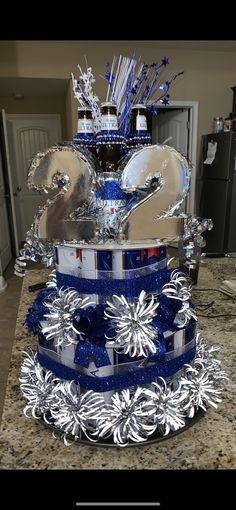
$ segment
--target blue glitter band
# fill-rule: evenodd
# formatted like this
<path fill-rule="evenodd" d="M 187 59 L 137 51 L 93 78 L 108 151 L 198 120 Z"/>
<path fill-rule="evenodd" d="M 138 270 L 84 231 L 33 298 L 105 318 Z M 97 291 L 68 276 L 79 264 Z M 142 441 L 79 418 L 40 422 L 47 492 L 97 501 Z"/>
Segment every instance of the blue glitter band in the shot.
<path fill-rule="evenodd" d="M 126 280 L 120 279 L 93 279 L 81 278 L 61 273 L 57 271 L 56 274 L 58 288 L 64 287 L 65 288 L 73 288 L 79 292 L 86 295 L 95 294 L 102 296 L 109 296 L 114 294 L 123 295 L 127 297 L 135 297 L 139 296 L 142 290 L 146 291 L 147 293 L 152 292 L 158 292 L 169 280 L 169 276 L 171 271 L 173 270 L 161 269 L 160 270 L 150 274 L 136 278 Z"/>
<path fill-rule="evenodd" d="M 77 133 L 74 137 L 74 141 L 75 139 L 79 139 L 83 140 L 81 139 L 88 140 L 86 139 L 92 140 L 90 139 L 94 140 L 95 138 L 94 134 L 92 133 Z"/>
<path fill-rule="evenodd" d="M 97 131 L 96 138 L 106 136 L 111 136 L 116 137 L 120 139 L 125 140 L 125 137 L 120 134 L 119 130 L 103 130 L 98 132 Z"/>
<path fill-rule="evenodd" d="M 134 146 L 140 144 L 151 144 L 151 135 L 145 131 L 137 131 L 133 134 L 130 134 L 127 139 L 127 144 L 129 147 Z"/>
<path fill-rule="evenodd" d="M 83 145 L 87 146 L 96 147 L 96 143 L 95 138 L 93 134 L 76 134 L 73 139 L 73 143 L 76 145 Z"/>
<path fill-rule="evenodd" d="M 38 293 L 36 298 L 32 305 L 28 310 L 25 320 L 24 324 L 26 324 L 29 330 L 37 335 L 41 328 L 39 323 L 44 320 L 44 314 L 47 313 L 47 309 L 44 304 L 44 301 L 51 297 L 57 298 L 57 291 L 53 288 L 51 289 L 43 290 Z"/>
<path fill-rule="evenodd" d="M 66 380 L 75 380 L 84 389 L 92 390 L 100 393 L 101 392 L 120 390 L 136 385 L 142 386 L 150 383 L 154 381 L 159 377 L 168 378 L 172 376 L 182 368 L 184 364 L 188 364 L 192 362 L 195 356 L 196 351 L 196 347 L 193 348 L 180 356 L 163 363 L 160 361 L 154 365 L 144 368 L 140 368 L 131 372 L 103 377 L 95 377 L 79 373 L 75 370 L 53 360 L 37 351 L 37 357 L 38 361 L 42 367 L 53 372 L 56 376 Z"/>
<path fill-rule="evenodd" d="M 126 139 L 121 135 L 120 135 L 118 131 L 112 131 L 114 130 L 108 131 L 110 130 L 103 130 L 105 131 L 101 131 L 96 134 L 96 144 L 99 145 L 103 143 L 117 143 L 121 144 L 126 145 Z"/>
<path fill-rule="evenodd" d="M 133 133 L 128 135 L 128 139 L 142 136 L 143 137 L 150 138 L 151 140 L 151 136 L 147 131 L 143 130 L 137 130 Z"/>

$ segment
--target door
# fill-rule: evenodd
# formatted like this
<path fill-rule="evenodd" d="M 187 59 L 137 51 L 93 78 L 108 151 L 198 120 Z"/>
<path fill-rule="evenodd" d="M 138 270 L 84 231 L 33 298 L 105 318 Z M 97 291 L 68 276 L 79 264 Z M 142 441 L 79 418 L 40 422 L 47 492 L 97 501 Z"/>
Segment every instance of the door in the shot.
<path fill-rule="evenodd" d="M 31 161 L 37 153 L 45 150 L 51 146 L 62 141 L 61 136 L 61 128 L 60 115 L 53 114 L 49 115 L 14 115 L 8 114 L 6 118 L 9 148 L 11 163 L 14 201 L 16 213 L 17 229 L 19 243 L 25 242 L 25 234 L 30 228 L 39 205 L 42 206 L 50 195 L 40 194 L 35 190 L 29 190 L 27 187 L 27 176 Z"/>
<path fill-rule="evenodd" d="M 5 269 L 9 263 L 12 257 L 11 245 L 10 232 L 8 218 L 7 201 L 9 198 L 9 194 L 7 194 L 3 173 L 3 167 L 1 149 L 0 152 L 0 276 Z"/>
<path fill-rule="evenodd" d="M 0 136 L 1 144 L 1 175 L 2 173 L 1 186 L 2 210 L 1 212 L 3 216 L 1 220 L 2 224 L 2 247 L 3 269 L 9 262 L 13 251 L 14 256 L 19 256 L 19 246 L 17 233 L 16 216 L 14 202 L 12 178 L 9 148 L 6 121 L 5 111 L 2 110 L 0 119 L 1 137 Z"/>
<path fill-rule="evenodd" d="M 184 156 L 188 158 L 189 130 L 189 109 L 166 109 L 162 108 L 157 116 L 153 117 L 152 126 L 152 143 L 158 143 L 162 144 L 167 140 L 166 144 L 174 148 L 178 151 Z M 179 209 L 179 212 L 186 212 L 187 206 L 188 196 L 183 201 Z M 172 138 L 169 140 L 167 139 Z"/>
<path fill-rule="evenodd" d="M 183 156 L 188 157 L 189 124 L 189 113 L 188 108 L 179 110 L 169 108 L 168 110 L 160 109 L 160 113 L 156 116 L 153 117 L 152 124 L 152 142 L 162 144 L 167 138 L 172 137 L 166 144 L 173 147 L 183 155 Z"/>

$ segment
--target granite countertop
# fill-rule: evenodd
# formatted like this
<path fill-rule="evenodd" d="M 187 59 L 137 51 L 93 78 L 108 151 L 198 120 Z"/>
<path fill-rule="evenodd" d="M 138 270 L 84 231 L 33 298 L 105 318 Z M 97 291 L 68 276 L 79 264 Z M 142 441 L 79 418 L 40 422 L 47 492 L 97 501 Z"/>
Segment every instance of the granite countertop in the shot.
<path fill-rule="evenodd" d="M 154 444 L 122 448 L 114 447 L 99 447 L 76 443 L 66 448 L 60 436 L 54 437 L 51 431 L 37 420 L 26 418 L 23 413 L 25 402 L 21 394 L 18 380 L 23 351 L 29 348 L 35 349 L 37 339 L 27 332 L 23 324 L 26 311 L 37 293 L 28 293 L 28 285 L 46 280 L 49 270 L 33 270 L 28 272 L 24 279 L 17 321 L 15 338 L 9 375 L 0 438 L 0 468 L 7 469 L 139 469 L 234 469 L 236 465 L 236 451 L 235 434 L 236 430 L 235 403 L 236 385 L 235 381 L 236 341 L 236 317 L 205 318 L 200 315 L 236 314 L 236 302 L 223 294 L 209 290 L 199 293 L 198 288 L 218 289 L 220 282 L 225 279 L 236 278 L 236 259 L 222 258 L 220 259 L 203 259 L 200 269 L 198 283 L 192 293 L 194 304 L 204 304 L 214 301 L 213 306 L 208 311 L 198 310 L 199 318 L 199 330 L 208 343 L 221 347 L 218 357 L 222 360 L 222 364 L 230 376 L 230 382 L 223 393 L 223 398 L 217 411 L 210 409 L 201 419 L 188 429 L 175 436 Z"/>

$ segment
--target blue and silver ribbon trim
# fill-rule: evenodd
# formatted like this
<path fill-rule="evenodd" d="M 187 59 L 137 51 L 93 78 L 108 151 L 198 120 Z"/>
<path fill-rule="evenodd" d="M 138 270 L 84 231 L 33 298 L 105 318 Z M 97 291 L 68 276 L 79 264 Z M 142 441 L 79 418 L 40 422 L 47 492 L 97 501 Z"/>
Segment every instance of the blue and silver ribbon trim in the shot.
<path fill-rule="evenodd" d="M 112 375 L 101 377 L 96 377 L 82 373 L 79 367 L 73 368 L 59 361 L 59 355 L 51 352 L 50 357 L 48 357 L 48 351 L 39 346 L 37 353 L 37 358 L 40 365 L 62 379 L 68 380 L 72 380 L 80 384 L 81 388 L 101 392 L 120 390 L 136 385 L 144 385 L 152 382 L 159 377 L 166 379 L 171 377 L 182 368 L 184 364 L 190 364 L 194 359 L 196 351 L 195 341 L 193 347 L 185 346 L 182 353 L 176 357 L 169 359 L 160 359 L 159 363 L 154 363 L 144 368 L 141 361 L 139 361 L 140 368 L 137 368 L 137 361 L 134 366 L 130 363 L 127 371 Z"/>
<path fill-rule="evenodd" d="M 142 145 L 147 144 L 151 144 L 151 136 L 147 131 L 143 131 L 139 130 L 141 131 L 137 131 L 133 134 L 129 134 L 127 138 L 127 144 L 129 148 L 133 147 L 140 144 Z"/>
<path fill-rule="evenodd" d="M 101 131 L 96 134 L 96 145 L 99 145 L 109 143 L 120 144 L 124 146 L 126 146 L 126 141 L 125 137 L 119 134 L 119 132 L 115 131 L 103 130 L 105 131 Z"/>
<path fill-rule="evenodd" d="M 96 143 L 95 136 L 91 133 L 78 133 L 74 136 L 73 141 L 73 143 L 76 145 L 83 145 L 87 146 L 96 147 Z"/>
<path fill-rule="evenodd" d="M 136 297 L 140 295 L 141 291 L 145 291 L 146 293 L 155 292 L 155 293 L 160 292 L 164 284 L 166 284 L 169 280 L 170 271 L 164 268 L 146 275 L 125 280 L 126 279 L 90 279 L 77 277 L 61 273 L 58 270 L 56 274 L 58 288 L 65 287 L 73 288 L 79 292 L 86 295 L 95 294 L 99 296 L 109 296 L 114 294 L 123 295 L 126 297 Z"/>

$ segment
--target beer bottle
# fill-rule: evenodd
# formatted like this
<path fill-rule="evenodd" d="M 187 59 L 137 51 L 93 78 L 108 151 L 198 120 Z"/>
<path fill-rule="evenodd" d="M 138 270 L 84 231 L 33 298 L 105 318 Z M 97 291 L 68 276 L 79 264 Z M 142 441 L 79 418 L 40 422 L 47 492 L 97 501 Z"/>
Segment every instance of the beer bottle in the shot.
<path fill-rule="evenodd" d="M 131 107 L 130 118 L 130 132 L 128 136 L 128 144 L 129 148 L 146 145 L 151 145 L 151 136 L 148 131 L 147 124 L 147 109 L 145 105 L 141 104 L 136 104 Z"/>
<path fill-rule="evenodd" d="M 101 130 L 96 136 L 96 141 L 98 158 L 100 162 L 101 172 L 116 172 L 118 168 L 118 164 L 124 153 L 125 140 L 123 136 L 120 135 L 118 127 L 117 111 L 117 107 L 115 103 L 107 102 L 101 104 Z"/>
<path fill-rule="evenodd" d="M 86 106 L 86 107 L 78 107 L 78 117 L 77 134 L 73 137 L 73 144 L 85 147 L 90 150 L 90 152 L 96 156 L 97 155 L 96 150 L 96 143 L 94 134 L 94 130 L 92 114 L 92 109 Z"/>

